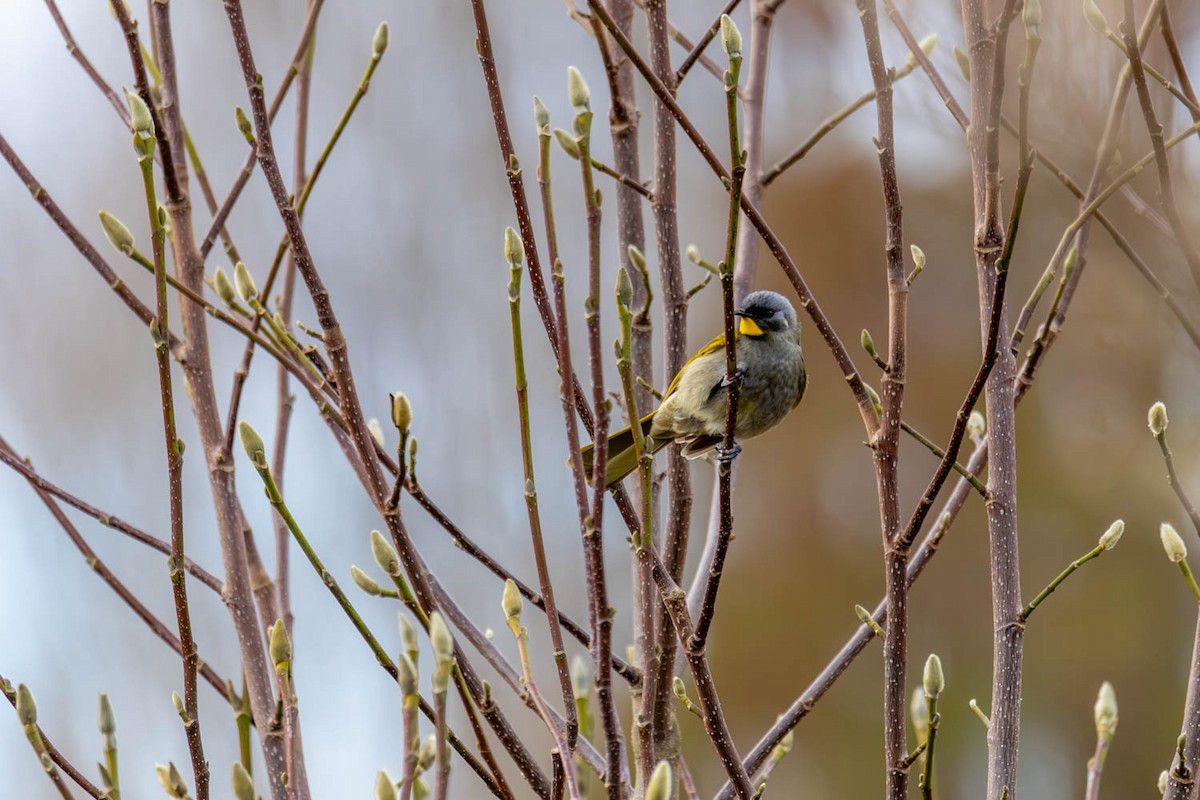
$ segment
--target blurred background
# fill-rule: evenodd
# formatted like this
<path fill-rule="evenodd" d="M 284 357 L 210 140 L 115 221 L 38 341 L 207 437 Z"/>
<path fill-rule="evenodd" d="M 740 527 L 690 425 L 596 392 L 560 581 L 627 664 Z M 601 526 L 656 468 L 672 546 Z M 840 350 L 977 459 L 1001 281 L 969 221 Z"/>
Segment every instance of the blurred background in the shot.
<path fill-rule="evenodd" d="M 527 581 L 533 580 L 516 425 L 501 235 L 514 218 L 477 59 L 468 2 L 331 3 L 317 29 L 309 153 L 319 152 L 365 69 L 376 24 L 389 20 L 393 42 L 309 204 L 305 230 L 347 333 L 366 413 L 387 420 L 389 390 L 412 398 L 424 488 L 471 536 Z M 1018 416 L 1022 582 L 1028 600 L 1119 516 L 1129 524 L 1120 546 L 1067 581 L 1032 620 L 1027 631 L 1021 757 L 1023 797 L 1079 797 L 1095 740 L 1091 709 L 1102 680 L 1115 684 L 1122 720 L 1102 781 L 1105 797 L 1149 796 L 1178 736 L 1197 607 L 1158 544 L 1158 523 L 1171 520 L 1197 549 L 1145 422 L 1148 405 L 1163 398 L 1171 415 L 1170 435 L 1185 486 L 1198 481 L 1200 355 L 1158 297 L 1097 227 L 1070 319 Z M 855 631 L 854 603 L 874 606 L 883 585 L 873 466 L 856 409 L 825 346 L 806 324 L 811 387 L 800 410 L 769 436 L 746 443 L 736 493 L 737 528 L 709 653 L 737 746 L 745 753 Z M 0 179 L 0 376 L 0 433 L 47 477 L 113 514 L 166 538 L 168 525 L 157 381 L 146 329 L 122 307 L 6 168 Z M 32 687 L 46 734 L 81 768 L 101 758 L 96 696 L 107 691 L 116 710 L 125 795 L 156 796 L 153 763 L 173 760 L 191 781 L 184 733 L 169 698 L 181 685 L 180 663 L 90 570 L 24 480 L 0 470 L 0 675 Z M 896 85 L 897 147 L 907 242 L 922 246 L 929 263 L 910 294 L 910 368 L 905 419 L 943 443 L 979 360 L 969 178 L 962 135 L 920 71 Z M 14 0 L 0 11 L 0 129 L 46 189 L 148 303 L 152 281 L 105 243 L 95 213 L 106 208 L 148 243 L 141 187 L 126 129 L 68 54 L 43 4 Z M 766 192 L 765 211 L 847 344 L 866 326 L 881 340 L 886 326 L 882 204 L 871 106 L 848 120 Z M 296 678 L 314 796 L 368 797 L 378 768 L 401 772 L 399 695 L 306 563 L 293 554 Z M 991 635 L 986 523 L 974 496 L 911 597 L 910 675 L 915 688 L 926 653 L 939 653 L 947 674 L 937 761 L 942 798 L 977 796 L 984 782 L 986 734 L 966 702 L 989 706 Z M 778 13 L 767 95 L 766 164 L 771 164 L 871 84 L 853 3 L 791 0 Z M 488 7 L 504 95 L 532 201 L 536 148 L 531 96 L 546 100 L 555 125 L 570 128 L 565 67 L 575 63 L 592 85 L 597 158 L 610 162 L 603 72 L 592 37 L 551 0 L 490 0 Z M 1046 3 L 1031 115 L 1033 143 L 1085 184 L 1122 56 L 1069 4 Z M 770 779 L 769 797 L 875 797 L 883 786 L 880 648 L 873 644 L 797 729 L 794 749 Z M 312 405 L 301 397 L 293 421 L 285 488 L 292 509 L 327 565 L 346 584 L 351 563 L 374 572 L 367 533 L 380 522 Z M 232 182 L 247 150 L 232 112 L 247 100 L 224 13 L 218 3 L 173 3 L 183 112 L 219 197 Z M 582 564 L 553 359 L 527 302 L 527 339 L 540 500 L 560 604 L 585 620 Z M 405 520 L 423 553 L 465 608 L 515 656 L 499 607 L 501 585 L 452 545 L 436 523 L 409 502 Z M 1041 167 L 1033 177 L 1008 291 L 1022 304 L 1078 206 Z M 715 263 L 723 245 L 726 201 L 719 182 L 680 136 L 680 234 Z M 102 559 L 173 627 L 165 558 L 68 511 Z M 189 556 L 219 574 L 220 557 L 198 435 L 180 394 Z M 1200 303 L 1177 247 L 1120 195 L 1105 208 L 1196 320 Z M 245 8 L 259 68 L 272 93 L 299 36 L 304 3 L 262 0 Z M 103 3 L 61 0 L 60 7 L 83 49 L 112 85 L 133 83 L 122 38 Z M 585 257 L 582 206 L 575 165 L 556 151 L 556 205 L 570 300 L 581 332 Z M 283 229 L 260 173 L 254 175 L 228 226 L 252 272 L 263 276 Z M 12 714 L 0 709 L 0 798 L 55 797 Z M 939 33 L 934 59 L 959 99 L 967 97 L 950 49 L 963 41 L 957 3 L 900 1 L 916 34 Z M 193 620 L 202 658 L 225 675 L 236 675 L 236 646 L 220 599 L 190 580 Z M 201 719 L 217 797 L 224 795 L 236 745 L 233 715 L 219 696 L 201 685 Z M 611 505 L 604 534 L 619 651 L 631 640 L 627 537 Z M 720 82 L 696 68 L 679 98 L 712 143 L 725 141 Z M 240 414 L 266 435 L 274 429 L 275 367 L 258 356 Z M 724 779 L 697 718 L 680 713 L 688 756 L 704 797 Z M 1193 140 L 1171 152 L 1184 219 L 1195 222 L 1200 149 Z M 937 461 L 908 438 L 902 442 L 903 509 L 910 511 Z M 265 557 L 271 552 L 269 508 L 239 452 L 237 480 Z M 243 342 L 225 326 L 211 326 L 220 401 L 225 403 Z M 690 304 L 690 339 L 698 347 L 719 329 L 719 291 L 714 283 Z M 395 607 L 350 592 L 389 650 L 400 649 Z M 694 38 L 717 15 L 719 2 L 672 2 L 671 18 Z M 1200 70 L 1195 4 L 1170 2 L 1185 57 Z M 605 287 L 617 265 L 613 185 L 602 176 Z M 694 562 L 707 515 L 711 468 L 695 463 Z M 1126 165 L 1150 149 L 1134 101 L 1119 146 Z M 542 617 L 526 613 L 544 687 L 553 679 Z M 644 175 L 651 174 L 651 95 L 639 80 Z M 275 123 L 280 162 L 291 165 L 293 98 Z M 502 688 L 497 693 L 543 753 L 551 742 Z M 758 285 L 791 293 L 774 261 L 762 254 Z M 450 796 L 481 797 L 479 787 L 456 760 Z M 901 64 L 907 51 L 886 19 L 881 24 L 888 63 Z M 1168 132 L 1191 120 L 1153 86 Z M 1151 168 L 1133 185 L 1153 205 L 1158 186 Z M 1017 159 L 1009 140 L 1003 152 L 1008 202 Z M 1170 61 L 1157 37 L 1146 58 L 1166 73 Z M 299 291 L 295 317 L 315 325 L 311 306 Z M 855 345 L 855 359 L 873 384 L 879 376 Z M 1101 3 L 1115 30 L 1121 4 Z M 746 2 L 734 17 L 749 36 Z M 641 12 L 633 40 L 647 45 Z M 685 262 L 689 286 L 704 273 Z M 607 306 L 604 338 L 617 335 Z"/>

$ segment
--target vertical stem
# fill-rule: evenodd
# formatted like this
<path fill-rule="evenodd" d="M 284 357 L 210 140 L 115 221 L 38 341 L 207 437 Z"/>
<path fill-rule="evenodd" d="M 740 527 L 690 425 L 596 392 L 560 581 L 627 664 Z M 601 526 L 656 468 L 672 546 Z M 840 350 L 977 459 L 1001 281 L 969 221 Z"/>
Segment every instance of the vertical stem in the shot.
<path fill-rule="evenodd" d="M 184 726 L 191 758 L 198 800 L 207 800 L 209 785 L 208 765 L 205 760 L 198 716 L 197 682 L 198 654 L 192 632 L 184 568 L 183 490 L 182 486 L 183 444 L 177 435 L 172 383 L 170 353 L 164 333 L 169 328 L 163 219 L 157 201 L 154 177 L 154 156 L 155 144 L 153 128 L 135 129 L 134 143 L 142 176 L 151 229 L 156 291 L 156 317 L 151 328 L 157 362 L 167 462 L 171 527 L 171 553 L 168 563 L 184 670 Z"/>
<path fill-rule="evenodd" d="M 654 154 L 655 162 L 653 214 L 655 222 L 656 250 L 662 285 L 664 328 L 664 377 L 674 377 L 688 359 L 686 336 L 687 302 L 680 261 L 677 209 L 675 118 L 661 100 L 654 104 Z M 686 554 L 692 499 L 688 467 L 678 448 L 669 446 L 667 453 L 668 512 L 663 531 L 661 547 L 663 561 L 676 583 L 680 580 Z M 655 681 L 657 690 L 653 726 L 657 738 L 656 751 L 660 759 L 677 760 L 680 746 L 670 687 L 675 667 L 677 640 L 661 615 L 658 624 L 659 673 Z M 676 79 L 670 57 L 669 27 L 666 0 L 648 0 L 645 6 L 650 36 L 650 61 L 654 73 L 670 94 L 675 93 Z"/>

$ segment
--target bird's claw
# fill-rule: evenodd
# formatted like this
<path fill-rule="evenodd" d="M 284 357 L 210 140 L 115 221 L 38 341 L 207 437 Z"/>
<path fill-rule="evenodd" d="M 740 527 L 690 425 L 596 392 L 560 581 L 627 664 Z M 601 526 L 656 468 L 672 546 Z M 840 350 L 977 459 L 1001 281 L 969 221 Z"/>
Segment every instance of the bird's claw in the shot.
<path fill-rule="evenodd" d="M 717 445 L 714 449 L 714 457 L 717 462 L 721 464 L 728 464 L 732 463 L 740 453 L 742 449 L 740 443 L 735 442 L 728 448 L 722 445 Z"/>
<path fill-rule="evenodd" d="M 721 384 L 722 388 L 730 386 L 734 382 L 740 383 L 745 379 L 746 371 L 744 367 L 738 366 L 731 377 L 727 375 L 722 378 Z"/>

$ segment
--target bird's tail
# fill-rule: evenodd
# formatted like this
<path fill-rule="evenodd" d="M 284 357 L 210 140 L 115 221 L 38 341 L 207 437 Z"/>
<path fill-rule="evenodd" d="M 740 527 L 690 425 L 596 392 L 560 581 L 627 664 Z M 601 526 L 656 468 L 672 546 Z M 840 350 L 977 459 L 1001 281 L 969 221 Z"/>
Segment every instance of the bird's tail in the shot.
<path fill-rule="evenodd" d="M 605 485 L 610 488 L 618 483 L 638 467 L 637 453 L 631 426 L 627 426 L 609 436 L 607 442 L 607 457 L 605 473 Z M 592 479 L 594 460 L 594 443 L 589 443 L 582 448 L 582 456 L 587 479 L 590 485 Z M 641 419 L 640 424 L 643 435 L 648 434 L 653 418 L 652 412 Z M 650 440 L 651 449 L 655 453 L 670 442 L 670 438 L 660 440 Z"/>

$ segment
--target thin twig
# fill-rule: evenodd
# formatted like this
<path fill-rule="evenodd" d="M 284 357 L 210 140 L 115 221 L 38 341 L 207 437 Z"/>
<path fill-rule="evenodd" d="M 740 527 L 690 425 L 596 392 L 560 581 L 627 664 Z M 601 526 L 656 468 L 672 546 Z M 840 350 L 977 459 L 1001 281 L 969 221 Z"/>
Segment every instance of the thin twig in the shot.
<path fill-rule="evenodd" d="M 729 0 L 717 15 L 714 20 L 697 41 L 676 71 L 674 82 L 677 85 L 683 81 L 687 74 L 701 56 L 713 39 L 720 28 L 722 15 L 731 15 L 735 8 L 740 4 L 741 0 Z"/>

